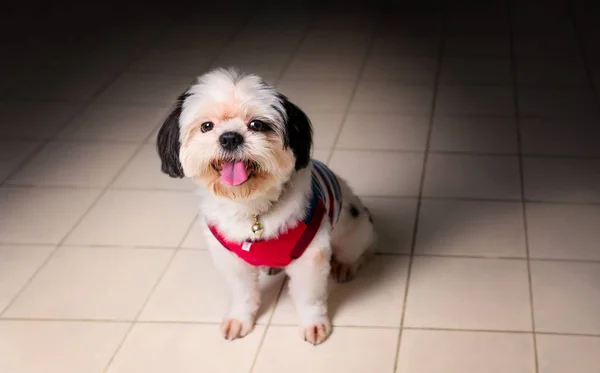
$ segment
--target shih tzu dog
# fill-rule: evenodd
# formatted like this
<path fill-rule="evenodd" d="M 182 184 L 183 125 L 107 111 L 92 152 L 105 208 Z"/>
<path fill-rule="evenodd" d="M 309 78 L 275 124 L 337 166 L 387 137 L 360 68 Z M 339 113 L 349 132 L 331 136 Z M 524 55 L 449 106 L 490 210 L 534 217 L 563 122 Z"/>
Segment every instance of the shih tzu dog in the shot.
<path fill-rule="evenodd" d="M 259 270 L 284 270 L 290 279 L 289 290 L 300 318 L 302 338 L 313 344 L 320 344 L 330 335 L 331 327 L 327 307 L 327 285 L 330 274 L 339 281 L 350 280 L 373 251 L 376 237 L 369 212 L 346 184 L 322 163 L 311 159 L 312 141 L 312 127 L 307 115 L 298 107 L 256 75 L 241 73 L 233 69 L 216 69 L 199 77 L 180 98 L 159 131 L 157 142 L 163 172 L 174 178 L 190 177 L 201 186 L 201 212 L 207 243 L 215 264 L 224 277 L 232 293 L 231 306 L 222 323 L 223 336 L 230 340 L 244 336 L 252 330 L 260 301 Z"/>

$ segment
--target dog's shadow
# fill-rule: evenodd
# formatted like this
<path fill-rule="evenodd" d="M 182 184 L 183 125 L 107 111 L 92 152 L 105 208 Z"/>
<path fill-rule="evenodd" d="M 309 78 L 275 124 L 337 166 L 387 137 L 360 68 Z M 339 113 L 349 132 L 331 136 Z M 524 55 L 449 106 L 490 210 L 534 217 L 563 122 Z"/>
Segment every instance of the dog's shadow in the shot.
<path fill-rule="evenodd" d="M 353 313 L 354 308 L 367 307 L 375 302 L 380 305 L 386 303 L 386 299 L 392 301 L 393 298 L 403 297 L 409 258 L 408 256 L 386 255 L 376 255 L 371 258 L 351 281 L 340 283 L 330 280 L 329 285 L 329 315 L 333 323 L 336 324 L 336 315 L 347 319 L 344 315 Z M 402 308 L 398 308 L 398 319 L 402 312 Z M 361 311 L 356 315 L 363 315 Z M 340 320 L 343 325 L 346 321 Z M 397 305 L 402 305 L 400 300 Z"/>
<path fill-rule="evenodd" d="M 369 304 L 376 301 L 380 304 L 385 304 L 386 300 L 401 297 L 404 292 L 404 285 L 407 274 L 409 256 L 387 255 L 383 254 L 374 256 L 358 273 L 353 280 L 343 283 L 338 283 L 331 278 L 328 284 L 329 288 L 328 309 L 332 322 L 336 324 L 336 315 L 340 315 L 340 310 L 345 310 L 342 314 L 352 314 L 354 309 L 361 307 L 369 307 Z M 261 280 L 261 289 L 263 301 L 258 312 L 258 318 L 262 317 L 269 313 L 274 303 L 276 308 L 286 301 L 289 296 L 288 279 L 285 274 L 281 273 L 273 276 L 265 276 Z M 402 312 L 401 307 L 397 311 L 399 319 Z M 358 311 L 357 316 L 363 313 Z"/>

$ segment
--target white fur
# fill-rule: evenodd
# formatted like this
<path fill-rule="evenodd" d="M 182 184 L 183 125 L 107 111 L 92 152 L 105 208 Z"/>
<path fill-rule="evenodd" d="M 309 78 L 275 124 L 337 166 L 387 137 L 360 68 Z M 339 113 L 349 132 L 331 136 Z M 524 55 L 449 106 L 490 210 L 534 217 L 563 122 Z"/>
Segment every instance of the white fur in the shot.
<path fill-rule="evenodd" d="M 244 133 L 249 144 L 244 153 L 259 161 L 265 169 L 271 168 L 278 177 L 277 182 L 251 198 L 245 199 L 230 199 L 213 195 L 211 191 L 204 188 L 199 191 L 206 241 L 216 266 L 223 275 L 230 288 L 232 297 L 231 305 L 223 323 L 223 332 L 226 338 L 232 339 L 244 336 L 252 330 L 260 301 L 258 278 L 259 268 L 250 265 L 223 247 L 206 227 L 210 221 L 228 240 L 240 242 L 251 238 L 250 228 L 254 221 L 254 215 L 259 215 L 264 229 L 263 238 L 274 238 L 296 225 L 306 214 L 311 192 L 311 166 L 300 170 L 277 170 L 264 153 L 266 137 Z M 329 220 L 324 218 L 316 236 L 301 257 L 284 268 L 290 279 L 289 290 L 299 315 L 303 338 L 314 344 L 324 341 L 332 330 L 327 311 L 327 284 L 331 269 L 332 256 L 343 267 L 347 277 L 352 277 L 367 254 L 372 251 L 376 236 L 367 211 L 345 182 L 339 179 L 344 198 L 340 218 L 332 232 Z M 213 134 L 191 135 L 188 126 L 220 116 L 218 112 L 211 112 L 210 105 L 241 106 L 242 115 L 259 116 L 266 118 L 277 127 L 276 132 L 284 135 L 285 112 L 275 90 L 265 86 L 257 76 L 251 75 L 241 78 L 238 73 L 227 70 L 216 70 L 199 78 L 198 83 L 188 90 L 191 95 L 184 101 L 180 118 L 181 144 L 180 158 L 186 176 L 193 177 L 196 170 L 209 164 L 219 152 L 215 139 L 224 131 L 243 130 L 244 120 L 237 118 L 229 118 L 220 122 Z M 350 216 L 350 204 L 354 205 L 360 212 L 358 217 Z"/>

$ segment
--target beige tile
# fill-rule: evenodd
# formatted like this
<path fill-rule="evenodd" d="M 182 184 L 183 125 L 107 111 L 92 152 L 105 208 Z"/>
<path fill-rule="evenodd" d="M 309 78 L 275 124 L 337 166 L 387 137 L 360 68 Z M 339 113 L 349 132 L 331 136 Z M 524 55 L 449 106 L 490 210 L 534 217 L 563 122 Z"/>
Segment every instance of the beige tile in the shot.
<path fill-rule="evenodd" d="M 317 79 L 332 80 L 344 80 L 353 81 L 357 79 L 361 68 L 364 57 L 362 53 L 358 54 L 336 53 L 302 53 L 295 55 L 291 63 L 286 69 L 282 77 L 285 80 L 313 80 Z"/>
<path fill-rule="evenodd" d="M 440 39 L 436 37 L 423 36 L 419 37 L 393 36 L 387 33 L 383 33 L 375 38 L 371 50 L 371 55 L 392 55 L 401 58 L 404 56 L 418 56 L 434 58 L 438 57 L 439 49 Z"/>
<path fill-rule="evenodd" d="M 405 316 L 405 327 L 421 327 L 463 329 L 530 331 L 532 329 L 527 266 L 526 261 L 516 260 L 457 258 L 444 258 L 416 257 L 413 262 Z"/>
<path fill-rule="evenodd" d="M 579 333 L 586 334 L 600 334 L 600 319 L 597 314 L 600 307 L 600 288 L 597 286 L 600 280 L 600 263 L 550 262 L 543 262 L 533 261 L 531 265 L 534 312 L 536 327 L 536 331 L 545 332 Z"/>
<path fill-rule="evenodd" d="M 510 116 L 515 114 L 515 103 L 513 97 L 513 91 L 512 87 L 504 86 L 457 86 L 441 85 L 438 91 L 435 109 L 435 115 L 471 115 Z"/>
<path fill-rule="evenodd" d="M 143 191 L 109 190 L 97 203 L 66 240 L 67 244 L 94 245 L 114 245 L 160 247 L 176 247 L 180 243 L 197 213 L 197 196 L 190 193 L 159 191 Z"/>
<path fill-rule="evenodd" d="M 310 118 L 314 112 L 327 112 L 339 114 L 344 112 L 350 100 L 351 94 L 354 86 L 354 82 L 344 81 L 323 81 L 317 80 L 307 81 L 297 81 L 283 80 L 277 84 L 278 91 L 285 95 L 294 103 L 304 110 Z"/>
<path fill-rule="evenodd" d="M 368 31 L 363 30 L 351 31 L 313 30 L 305 38 L 299 47 L 298 53 L 325 53 L 366 54 L 369 45 L 370 36 Z"/>
<path fill-rule="evenodd" d="M 528 203 L 527 208 L 527 220 L 530 256 L 534 258 L 564 259 L 581 260 L 600 260 L 600 252 L 597 247 L 600 241 L 600 232 L 597 227 L 600 220 L 600 207 L 595 205 L 571 205 Z"/>
<path fill-rule="evenodd" d="M 14 171 L 36 150 L 40 143 L 33 141 L 27 141 L 5 140 L 0 140 L 0 183 Z"/>
<path fill-rule="evenodd" d="M 235 26 L 231 23 L 218 25 L 212 24 L 207 24 L 204 22 L 197 22 L 192 25 L 187 24 L 183 25 L 178 25 L 169 30 L 161 37 L 156 42 L 156 47 L 168 50 L 195 50 L 204 52 L 208 56 L 216 56 L 227 42 L 234 30 Z M 210 38 L 204 37 L 211 34 Z"/>
<path fill-rule="evenodd" d="M 479 58 L 465 58 L 445 57 L 442 63 L 440 78 L 441 84 L 462 84 L 466 85 L 470 84 L 481 85 L 485 84 L 512 85 L 511 62 L 509 58 L 497 58 L 493 59 Z"/>
<path fill-rule="evenodd" d="M 68 233 L 79 219 L 87 210 L 100 193 L 98 189 L 73 189 L 53 188 L 49 189 L 4 187 L 0 189 L 0 215 L 0 242 L 11 243 L 52 244 L 59 243 L 64 236 Z"/>
<path fill-rule="evenodd" d="M 43 264 L 46 259 L 54 250 L 54 246 L 6 245 L 0 245 L 0 315 L 15 295 L 23 288 L 39 267 Z"/>
<path fill-rule="evenodd" d="M 313 146 L 316 148 L 325 149 L 329 149 L 333 148 L 337 136 L 341 126 L 342 126 L 342 121 L 344 116 L 343 113 L 313 112 L 310 116 L 310 120 L 313 126 Z"/>
<path fill-rule="evenodd" d="M 580 54 L 577 38 L 573 35 L 556 35 L 550 36 L 545 35 L 541 37 L 516 38 L 514 45 L 515 55 L 518 60 L 527 59 L 540 59 L 549 61 L 577 56 Z"/>
<path fill-rule="evenodd" d="M 173 254 L 172 250 L 114 248 L 64 247 L 59 249 L 35 277 L 25 290 L 7 310 L 3 316 L 19 318 L 134 320 Z"/>
<path fill-rule="evenodd" d="M 589 84 L 584 64 L 578 55 L 576 58 L 556 59 L 549 60 L 547 59 L 518 59 L 517 64 L 517 77 L 519 85 L 536 86 L 547 86 L 551 85 L 562 86 L 585 86 Z"/>
<path fill-rule="evenodd" d="M 278 51 L 252 51 L 244 52 L 234 48 L 221 54 L 212 64 L 212 68 L 219 67 L 234 67 L 245 73 L 259 74 L 268 84 L 273 84 L 280 76 L 291 57 L 290 53 Z M 203 73 L 203 71 L 197 71 L 197 74 Z"/>
<path fill-rule="evenodd" d="M 239 34 L 227 45 L 224 53 L 246 53 L 250 54 L 271 53 L 284 53 L 291 54 L 296 51 L 302 39 L 302 35 L 286 34 L 284 29 L 281 33 L 271 28 L 267 29 L 263 28 L 259 31 L 253 30 L 255 32 L 250 34 L 245 32 Z"/>
<path fill-rule="evenodd" d="M 430 85 L 434 84 L 437 65 L 437 59 L 432 57 L 408 57 L 404 55 L 380 55 L 374 54 L 367 59 L 362 76 L 363 81 L 383 81 L 392 80 L 398 83 L 407 84 L 415 84 Z"/>
<path fill-rule="evenodd" d="M 600 337 L 583 337 L 569 336 L 547 335 L 537 335 L 537 343 L 539 366 L 539 373 L 562 373 L 566 372 L 579 373 L 596 373 L 600 364 L 600 358 L 598 354 L 600 350 Z"/>
<path fill-rule="evenodd" d="M 198 249 L 203 250 L 207 248 L 203 231 L 203 227 L 205 223 L 200 217 L 197 217 L 195 221 L 189 231 L 181 246 L 182 248 L 191 249 Z"/>
<path fill-rule="evenodd" d="M 72 71 L 88 71 L 108 73 L 118 73 L 124 69 L 141 51 L 140 46 L 110 45 L 95 45 L 92 47 L 81 39 L 76 45 L 66 46 L 62 48 L 52 49 L 49 55 L 46 55 L 41 58 L 43 66 L 53 69 Z"/>
<path fill-rule="evenodd" d="M 432 154 L 428 157 L 423 195 L 429 197 L 475 198 L 492 199 L 503 199 L 520 200 L 521 196 L 519 165 L 518 157 L 498 156 L 482 156 L 439 154 Z"/>
<path fill-rule="evenodd" d="M 10 97 L 14 99 L 33 100 L 40 100 L 84 102 L 91 99 L 96 94 L 107 84 L 113 79 L 113 73 L 94 71 L 58 70 L 48 69 L 31 71 L 24 75 L 22 80 L 11 89 L 10 93 Z"/>
<path fill-rule="evenodd" d="M 222 277 L 215 267 L 208 251 L 201 251 L 185 250 L 177 253 L 175 258 L 151 297 L 140 316 L 140 320 L 153 321 L 220 322 L 227 311 L 230 296 L 229 289 Z M 274 308 L 274 304 L 283 283 L 283 276 L 268 276 L 261 274 L 260 279 L 262 292 L 261 307 L 257 323 L 266 324 Z"/>
<path fill-rule="evenodd" d="M 546 118 L 524 118 L 520 121 L 522 144 L 522 152 L 527 155 L 552 155 L 594 157 L 600 156 L 600 149 L 597 145 L 600 141 L 600 128 L 595 120 L 581 120 Z"/>
<path fill-rule="evenodd" d="M 0 370 L 4 372 L 19 373 L 46 372 L 77 373 L 85 372 L 94 373 L 101 373 L 110 360 L 130 326 L 124 323 L 73 322 L 3 321 L 0 324 L 0 353 L 3 357 L 0 361 Z"/>
<path fill-rule="evenodd" d="M 424 151 L 426 146 L 428 130 L 429 118 L 425 116 L 401 116 L 393 114 L 359 114 L 351 113 L 347 117 L 339 137 L 337 144 L 337 148 L 369 150 L 417 150 Z"/>
<path fill-rule="evenodd" d="M 378 237 L 376 251 L 382 253 L 409 254 L 411 250 L 417 205 L 417 200 L 413 198 L 362 198 L 363 202 L 367 207 L 372 215 L 375 227 Z"/>
<path fill-rule="evenodd" d="M 170 75 L 179 75 L 188 77 L 193 77 L 201 74 L 207 69 L 211 62 L 213 56 L 207 55 L 205 50 L 199 49 L 167 49 L 155 48 L 150 50 L 130 65 L 127 70 L 131 72 L 163 74 Z"/>
<path fill-rule="evenodd" d="M 494 333 L 480 332 L 416 330 L 404 330 L 402 334 L 397 372 L 408 373 L 468 372 L 505 373 L 535 373 L 535 354 L 532 336 L 527 334 Z"/>
<path fill-rule="evenodd" d="M 178 96 L 184 92 L 189 87 L 193 81 L 195 77 L 185 76 L 175 76 L 141 73 L 124 73 L 118 78 L 105 90 L 100 94 L 96 100 L 97 103 L 124 104 L 145 104 L 170 105 L 174 104 Z"/>
<path fill-rule="evenodd" d="M 161 125 L 170 110 L 168 106 L 161 107 L 151 106 L 140 106 L 106 105 L 94 104 L 87 108 L 73 119 L 70 123 L 57 137 L 61 139 L 107 141 L 123 141 L 142 142 L 157 126 Z M 151 139 L 155 142 L 156 138 Z"/>
<path fill-rule="evenodd" d="M 369 371 L 381 373 L 393 373 L 394 365 L 395 351 L 397 347 L 398 331 L 394 329 L 345 328 L 341 327 L 334 328 L 333 333 L 326 342 L 316 348 L 301 339 L 297 327 L 286 327 L 270 326 L 258 356 L 254 370 L 255 373 L 275 373 L 284 370 L 289 373 L 305 372 L 322 373 L 332 372 L 361 373 Z M 290 355 L 289 351 L 295 351 Z"/>
<path fill-rule="evenodd" d="M 322 15 L 317 15 L 317 19 L 311 25 L 311 30 L 327 30 L 343 32 L 344 31 L 353 31 L 355 32 L 363 30 L 372 30 L 375 24 L 373 17 L 366 12 L 360 15 L 342 10 L 339 14 L 331 14 L 327 13 Z M 368 10 L 358 5 L 356 5 L 364 10 Z"/>
<path fill-rule="evenodd" d="M 180 190 L 193 191 L 199 187 L 189 178 L 180 179 L 171 178 L 166 174 L 161 171 L 161 162 L 155 145 L 150 144 L 146 144 L 129 163 L 112 185 L 113 187 L 124 188 L 149 189 Z"/>
<path fill-rule="evenodd" d="M 378 82 L 369 82 L 363 81 L 359 83 L 353 102 L 350 107 L 350 112 L 383 113 L 393 113 L 409 115 L 429 115 L 431 112 L 433 91 L 431 86 L 423 85 L 400 85 L 395 82 L 388 81 Z"/>
<path fill-rule="evenodd" d="M 511 48 L 510 39 L 507 37 L 491 37 L 473 36 L 471 37 L 450 37 L 446 42 L 444 52 L 445 56 L 460 57 L 475 57 L 480 58 L 482 57 L 509 58 L 511 53 Z"/>
<path fill-rule="evenodd" d="M 463 8 L 458 6 L 456 10 L 457 14 L 450 16 L 448 21 L 447 34 L 453 36 L 467 36 L 477 35 L 489 37 L 497 37 L 509 35 L 510 30 L 507 16 L 500 13 L 504 11 L 501 7 L 495 8 L 496 14 L 485 14 L 481 12 Z"/>
<path fill-rule="evenodd" d="M 63 127 L 78 110 L 79 104 L 69 103 L 16 102 L 2 102 L 0 105 L 0 118 L 2 118 L 2 125 L 0 125 L 0 138 L 39 139 L 46 139 L 52 136 Z"/>
<path fill-rule="evenodd" d="M 328 165 L 328 161 L 331 153 L 331 149 L 314 149 L 312 158 L 320 161 Z"/>
<path fill-rule="evenodd" d="M 186 373 L 199 372 L 224 373 L 249 371 L 265 330 L 264 326 L 257 326 L 249 335 L 242 339 L 234 341 L 227 341 L 222 337 L 219 325 L 169 324 L 137 324 L 132 330 L 107 372 L 112 373 L 128 373 L 132 372 L 159 373 L 169 372 Z"/>
<path fill-rule="evenodd" d="M 482 256 L 495 257 L 526 257 L 525 235 L 523 219 L 523 212 L 521 203 L 453 200 L 423 200 L 420 213 L 415 252 L 421 254 Z"/>
<path fill-rule="evenodd" d="M 81 142 L 50 142 L 7 181 L 11 184 L 46 186 L 104 187 L 116 176 L 119 171 L 133 155 L 138 145 L 133 144 L 120 144 Z"/>
<path fill-rule="evenodd" d="M 523 161 L 524 173 L 525 195 L 526 200 L 544 201 L 593 203 L 600 202 L 600 172 L 600 160 L 594 159 L 569 159 L 525 157 Z"/>
<path fill-rule="evenodd" d="M 347 181 L 356 194 L 366 196 L 417 196 L 419 192 L 420 180 L 423 163 L 423 153 L 415 153 L 373 152 L 336 150 L 332 155 L 329 165 L 338 175 Z"/>
<path fill-rule="evenodd" d="M 440 3 L 436 1 L 428 1 L 427 3 L 423 3 L 423 7 L 417 7 L 413 8 L 409 11 L 400 3 L 395 3 L 377 24 L 381 26 L 378 33 L 388 36 L 395 35 L 407 35 L 415 39 L 422 39 L 425 37 L 437 37 L 441 33 L 443 24 L 442 15 L 442 11 L 440 8 Z"/>
<path fill-rule="evenodd" d="M 591 90 L 586 87 L 578 88 L 574 88 L 562 87 L 558 88 L 540 87 L 524 87 L 519 89 L 519 115 L 524 116 L 558 118 L 562 118 L 570 121 L 584 119 L 597 119 L 598 115 L 596 103 Z"/>
<path fill-rule="evenodd" d="M 347 283 L 341 284 L 330 281 L 328 306 L 333 325 L 342 326 L 400 327 L 404 298 L 404 293 L 408 268 L 408 256 L 375 256 L 358 274 L 356 278 Z M 278 324 L 296 325 L 299 321 L 294 305 L 288 293 L 287 286 L 277 304 L 271 323 Z"/>
<path fill-rule="evenodd" d="M 477 153 L 518 154 L 517 130 L 517 126 L 513 117 L 477 117 L 472 116 L 454 117 L 437 116 L 434 118 L 431 138 L 430 149 L 434 151 L 466 152 Z"/>

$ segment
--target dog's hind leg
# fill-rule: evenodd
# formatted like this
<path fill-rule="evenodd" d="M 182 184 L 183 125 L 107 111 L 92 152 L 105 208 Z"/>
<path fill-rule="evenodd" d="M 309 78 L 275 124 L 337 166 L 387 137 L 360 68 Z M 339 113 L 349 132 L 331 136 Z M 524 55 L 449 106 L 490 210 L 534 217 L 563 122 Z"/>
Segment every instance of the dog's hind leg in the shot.
<path fill-rule="evenodd" d="M 332 234 L 332 250 L 331 275 L 339 282 L 345 282 L 351 280 L 362 266 L 367 262 L 374 253 L 377 235 L 374 229 L 372 216 L 369 211 L 344 183 L 343 186 L 346 198 L 343 204 L 343 209 L 338 222 Z"/>

